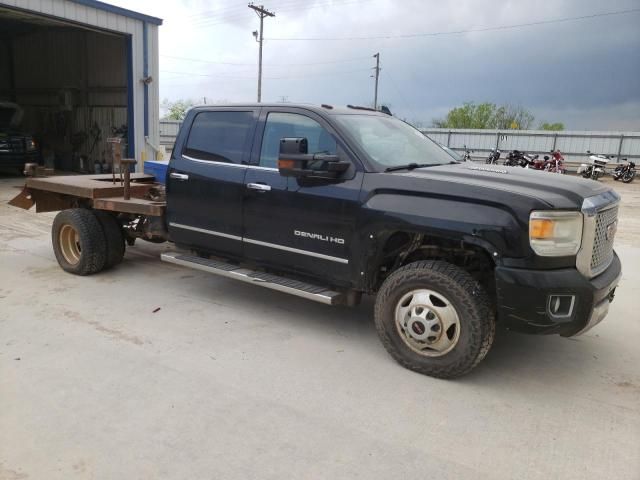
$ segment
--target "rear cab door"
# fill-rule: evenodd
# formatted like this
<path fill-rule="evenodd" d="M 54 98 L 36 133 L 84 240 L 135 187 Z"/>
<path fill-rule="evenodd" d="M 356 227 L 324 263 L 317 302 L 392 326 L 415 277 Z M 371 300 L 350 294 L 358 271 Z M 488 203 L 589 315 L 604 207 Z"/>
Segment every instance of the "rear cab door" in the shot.
<path fill-rule="evenodd" d="M 242 213 L 245 188 L 245 177 L 259 112 L 259 107 L 238 107 L 208 108 L 204 107 L 191 110 L 187 116 L 178 136 L 171 159 L 167 179 L 167 226 L 172 240 L 179 246 L 193 250 L 233 257 L 241 257 L 243 253 L 242 239 L 243 235 Z"/>

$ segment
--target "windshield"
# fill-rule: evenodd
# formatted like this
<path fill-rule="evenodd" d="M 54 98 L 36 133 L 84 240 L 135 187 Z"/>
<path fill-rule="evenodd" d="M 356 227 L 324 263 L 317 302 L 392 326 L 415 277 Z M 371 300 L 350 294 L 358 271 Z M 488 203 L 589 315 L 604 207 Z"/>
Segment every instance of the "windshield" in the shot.
<path fill-rule="evenodd" d="M 0 107 L 0 128 L 4 128 L 2 129 L 8 128 L 11 126 L 11 122 L 15 113 L 15 110 L 13 109 L 8 108 Z"/>
<path fill-rule="evenodd" d="M 452 158 L 441 147 L 408 124 L 393 117 L 368 115 L 336 115 L 337 122 L 345 128 L 379 171 L 383 171 L 387 168 L 411 164 L 419 164 L 438 165 L 452 163 Z"/>
<path fill-rule="evenodd" d="M 462 156 L 460 154 L 446 146 L 438 143 L 439 146 L 456 161 L 463 162 L 464 160 Z"/>
<path fill-rule="evenodd" d="M 0 102 L 0 129 L 6 129 L 15 128 L 19 124 L 22 117 L 22 109 L 18 105 L 8 102 Z"/>

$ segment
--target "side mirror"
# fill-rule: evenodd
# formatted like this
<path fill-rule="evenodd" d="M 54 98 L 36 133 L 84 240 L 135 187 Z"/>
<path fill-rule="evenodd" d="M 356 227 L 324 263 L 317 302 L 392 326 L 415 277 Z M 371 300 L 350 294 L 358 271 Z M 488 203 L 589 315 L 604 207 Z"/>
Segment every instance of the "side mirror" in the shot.
<path fill-rule="evenodd" d="M 341 160 L 337 155 L 331 155 L 323 153 L 308 154 L 308 142 L 306 138 L 301 137 L 299 138 L 282 138 L 280 142 L 280 151 L 278 159 L 278 168 L 280 175 L 289 177 L 304 178 L 329 179 L 336 179 L 349 168 L 350 162 Z"/>

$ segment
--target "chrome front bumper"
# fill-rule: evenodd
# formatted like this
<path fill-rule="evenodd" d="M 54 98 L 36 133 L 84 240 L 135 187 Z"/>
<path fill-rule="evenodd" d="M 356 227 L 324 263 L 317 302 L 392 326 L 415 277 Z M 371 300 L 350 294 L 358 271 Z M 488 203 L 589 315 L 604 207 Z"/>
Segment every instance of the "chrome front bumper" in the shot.
<path fill-rule="evenodd" d="M 613 299 L 613 294 L 619 283 L 621 277 L 621 273 L 611 285 L 608 295 L 598 303 L 594 307 L 587 323 L 582 329 L 572 336 L 578 336 L 587 332 L 598 324 L 607 316 L 610 305 Z"/>

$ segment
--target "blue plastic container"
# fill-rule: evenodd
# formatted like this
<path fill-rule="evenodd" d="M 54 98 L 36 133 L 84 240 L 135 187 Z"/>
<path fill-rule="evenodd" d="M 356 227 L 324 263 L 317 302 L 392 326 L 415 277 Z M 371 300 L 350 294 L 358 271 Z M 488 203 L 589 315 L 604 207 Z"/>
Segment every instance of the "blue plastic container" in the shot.
<path fill-rule="evenodd" d="M 168 162 L 158 161 L 144 161 L 144 173 L 147 174 L 154 175 L 157 183 L 165 184 L 168 166 Z"/>

